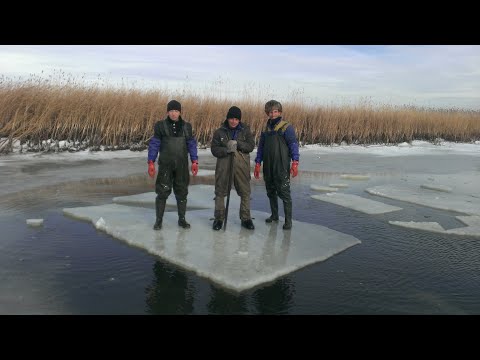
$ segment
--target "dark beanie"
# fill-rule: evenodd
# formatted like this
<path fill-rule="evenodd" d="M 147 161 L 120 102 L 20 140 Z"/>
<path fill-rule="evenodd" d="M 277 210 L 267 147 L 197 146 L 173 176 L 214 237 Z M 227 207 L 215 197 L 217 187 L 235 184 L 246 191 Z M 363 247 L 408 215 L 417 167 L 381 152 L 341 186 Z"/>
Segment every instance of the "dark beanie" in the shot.
<path fill-rule="evenodd" d="M 240 108 L 236 107 L 237 106 L 232 106 L 228 111 L 226 118 L 228 119 L 232 118 L 236 118 L 239 120 L 241 120 L 241 116 L 242 116 Z"/>
<path fill-rule="evenodd" d="M 181 112 L 181 106 L 180 102 L 179 102 L 175 100 L 171 100 L 167 105 L 167 112 L 173 110 L 179 110 L 177 111 Z"/>

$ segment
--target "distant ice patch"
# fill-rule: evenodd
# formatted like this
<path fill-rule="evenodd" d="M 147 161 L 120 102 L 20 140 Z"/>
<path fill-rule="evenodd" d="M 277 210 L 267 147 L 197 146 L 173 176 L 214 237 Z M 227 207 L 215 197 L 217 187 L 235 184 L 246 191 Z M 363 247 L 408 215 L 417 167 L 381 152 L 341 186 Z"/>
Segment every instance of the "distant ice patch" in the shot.
<path fill-rule="evenodd" d="M 469 194 L 460 194 L 440 192 L 436 191 L 434 192 L 427 189 L 424 190 L 418 187 L 389 185 L 382 185 L 368 188 L 364 191 L 374 195 L 407 202 L 442 210 L 453 211 L 470 215 L 480 215 L 480 202 L 476 200 Z"/>
<path fill-rule="evenodd" d="M 321 185 L 311 184 L 309 188 L 315 191 L 329 192 L 338 191 L 338 188 L 322 186 Z"/>
<path fill-rule="evenodd" d="M 370 177 L 369 175 L 353 174 L 343 174 L 339 176 L 344 179 L 359 180 L 366 180 L 370 179 Z"/>
<path fill-rule="evenodd" d="M 423 184 L 422 184 L 420 187 L 422 188 L 439 191 L 446 192 L 452 192 L 452 188 L 444 185 Z"/>
<path fill-rule="evenodd" d="M 462 227 L 445 230 L 441 225 L 436 222 L 416 222 L 412 221 L 408 222 L 400 221 L 389 221 L 390 224 L 403 227 L 427 231 L 446 234 L 450 234 L 468 236 L 480 237 L 480 216 L 456 216 L 457 219 L 467 225 L 466 227 Z"/>
<path fill-rule="evenodd" d="M 395 211 L 402 210 L 402 208 L 397 207 L 361 197 L 356 195 L 351 194 L 337 193 L 326 193 L 328 194 L 314 195 L 310 196 L 314 199 L 332 203 L 352 209 L 358 211 L 368 214 L 380 214 Z"/>
<path fill-rule="evenodd" d="M 333 183 L 329 184 L 330 187 L 337 188 L 348 188 L 349 186 L 349 184 L 343 183 Z"/>
<path fill-rule="evenodd" d="M 44 219 L 27 219 L 26 222 L 27 225 L 34 227 L 38 226 L 42 226 L 44 222 Z"/>

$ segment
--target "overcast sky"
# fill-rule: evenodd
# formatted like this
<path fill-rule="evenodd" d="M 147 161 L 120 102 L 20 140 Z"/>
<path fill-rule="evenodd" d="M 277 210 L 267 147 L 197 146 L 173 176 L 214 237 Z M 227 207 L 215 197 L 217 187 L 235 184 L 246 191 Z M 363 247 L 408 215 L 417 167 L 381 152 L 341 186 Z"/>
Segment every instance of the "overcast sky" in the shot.
<path fill-rule="evenodd" d="M 408 105 L 449 108 L 453 107 L 480 110 L 480 45 L 422 46 L 416 45 L 412 46 L 396 45 L 392 46 L 272 45 L 196 45 L 192 46 L 156 45 L 129 46 L 109 45 L 40 45 L 30 46 L 0 45 L 0 73 L 11 78 L 33 74 L 45 77 L 61 70 L 76 77 L 98 82 L 99 77 L 105 82 L 113 84 L 124 84 L 129 87 L 155 87 L 177 92 L 184 90 L 226 98 L 236 99 L 246 94 L 256 97 L 262 102 L 275 98 L 280 101 L 301 100 L 310 104 L 355 103 L 362 99 L 368 99 L 377 104 Z"/>

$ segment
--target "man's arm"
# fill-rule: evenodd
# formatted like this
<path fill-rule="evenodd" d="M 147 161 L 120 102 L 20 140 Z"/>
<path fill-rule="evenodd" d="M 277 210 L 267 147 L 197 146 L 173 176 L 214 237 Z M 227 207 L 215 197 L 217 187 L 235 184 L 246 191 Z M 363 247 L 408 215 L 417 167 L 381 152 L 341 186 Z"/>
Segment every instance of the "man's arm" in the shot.
<path fill-rule="evenodd" d="M 262 131 L 257 149 L 257 154 L 255 160 L 256 163 L 261 163 L 263 160 L 263 150 L 265 139 L 265 135 Z"/>
<path fill-rule="evenodd" d="M 161 142 L 161 135 L 160 130 L 159 123 L 158 121 L 154 127 L 154 134 L 152 138 L 150 139 L 148 147 L 148 162 L 150 161 L 155 162 L 160 148 Z"/>
<path fill-rule="evenodd" d="M 245 153 L 249 153 L 253 151 L 255 146 L 254 140 L 251 132 L 249 127 L 245 125 L 244 129 L 245 133 L 245 141 L 237 140 L 237 149 Z"/>
<path fill-rule="evenodd" d="M 197 141 L 195 137 L 193 135 L 192 127 L 190 123 L 186 123 L 187 129 L 187 140 L 186 138 L 188 153 L 189 151 L 191 161 L 194 162 L 194 161 L 198 161 L 197 146 Z"/>
<path fill-rule="evenodd" d="M 227 151 L 227 147 L 221 141 L 221 135 L 222 131 L 218 129 L 214 132 L 214 133 L 211 145 L 211 154 L 217 158 L 222 158 L 227 156 L 228 155 Z"/>
<path fill-rule="evenodd" d="M 299 148 L 297 140 L 295 134 L 295 132 L 292 125 L 289 125 L 285 131 L 284 133 L 284 137 L 286 141 L 292 161 L 299 161 Z"/>

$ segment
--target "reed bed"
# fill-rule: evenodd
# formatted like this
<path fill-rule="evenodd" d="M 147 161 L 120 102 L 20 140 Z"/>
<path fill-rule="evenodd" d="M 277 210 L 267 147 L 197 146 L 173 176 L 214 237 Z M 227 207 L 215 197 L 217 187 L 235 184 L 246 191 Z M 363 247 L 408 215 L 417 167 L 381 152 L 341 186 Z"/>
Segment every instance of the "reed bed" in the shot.
<path fill-rule="evenodd" d="M 12 151 L 14 142 L 21 143 L 21 151 L 75 151 L 88 148 L 94 151 L 123 149 L 142 150 L 146 148 L 152 135 L 155 122 L 166 117 L 166 105 L 173 97 L 182 103 L 182 117 L 191 123 L 200 147 L 209 147 L 214 131 L 224 120 L 229 106 L 236 105 L 242 109 L 242 122 L 249 124 L 257 142 L 268 118 L 263 111 L 264 104 L 271 96 L 256 96 L 246 93 L 241 100 L 232 101 L 216 95 L 213 90 L 204 95 L 184 91 L 176 93 L 158 89 L 144 90 L 134 88 L 103 86 L 99 83 L 88 84 L 70 76 L 59 82 L 33 75 L 27 80 L 17 81 L 0 76 L 0 150 L 0 154 Z M 457 109 L 440 109 L 405 106 L 377 105 L 365 102 L 353 105 L 336 105 L 318 106 L 308 105 L 296 96 L 289 99 L 276 99 L 282 102 L 284 118 L 294 125 L 300 144 L 338 144 L 344 142 L 348 144 L 393 144 L 415 140 L 468 142 L 480 140 L 480 111 Z"/>

